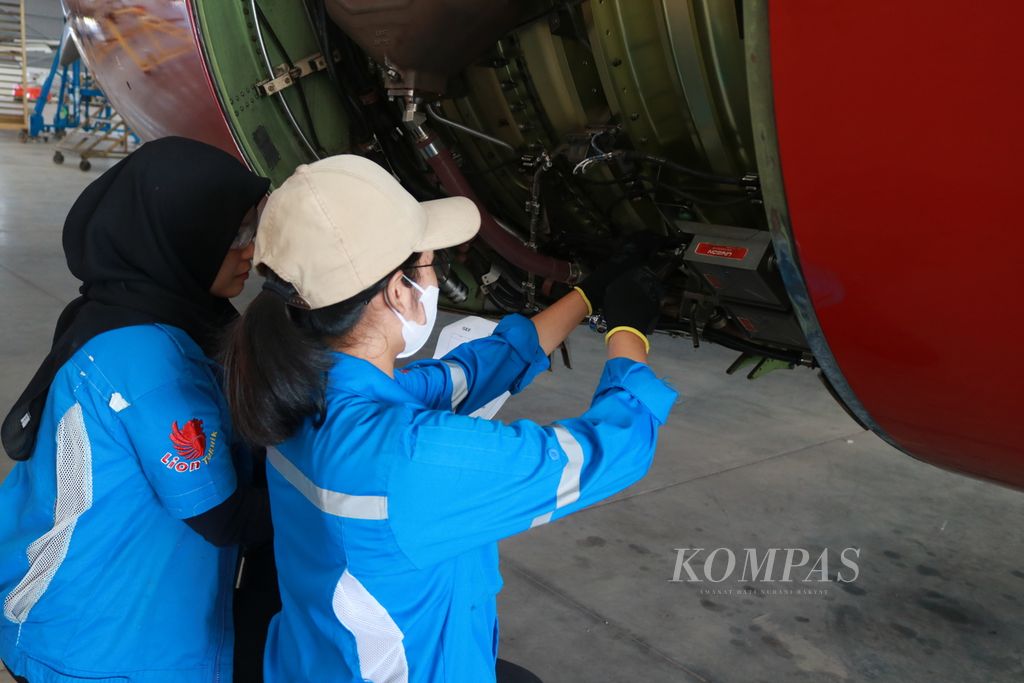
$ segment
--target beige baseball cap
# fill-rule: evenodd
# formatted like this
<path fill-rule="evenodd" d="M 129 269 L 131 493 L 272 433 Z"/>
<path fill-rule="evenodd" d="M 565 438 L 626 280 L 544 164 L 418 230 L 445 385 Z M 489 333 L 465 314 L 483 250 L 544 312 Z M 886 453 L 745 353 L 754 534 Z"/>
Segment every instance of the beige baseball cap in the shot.
<path fill-rule="evenodd" d="M 254 265 L 265 264 L 291 285 L 313 310 L 338 303 L 367 289 L 404 262 L 412 253 L 451 247 L 468 241 L 479 231 L 480 215 L 475 203 L 466 197 L 452 197 L 419 203 L 385 169 L 367 158 L 353 155 L 337 155 L 300 167 L 270 196 L 263 211 L 255 239 Z"/>

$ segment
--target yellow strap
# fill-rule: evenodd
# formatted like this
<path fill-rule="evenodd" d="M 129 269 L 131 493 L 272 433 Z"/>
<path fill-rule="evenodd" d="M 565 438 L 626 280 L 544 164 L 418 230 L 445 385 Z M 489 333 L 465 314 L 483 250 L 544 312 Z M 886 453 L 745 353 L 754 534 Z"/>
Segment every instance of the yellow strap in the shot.
<path fill-rule="evenodd" d="M 587 306 L 588 311 L 587 315 L 590 316 L 594 313 L 592 304 L 587 296 L 581 288 L 577 286 L 573 287 L 573 289 L 580 294 Z"/>
<path fill-rule="evenodd" d="M 617 326 L 608 331 L 605 336 L 605 342 L 607 344 L 612 335 L 618 332 L 623 331 L 629 332 L 640 338 L 644 344 L 646 353 L 650 354 L 650 343 L 646 335 L 633 327 L 625 326 Z"/>

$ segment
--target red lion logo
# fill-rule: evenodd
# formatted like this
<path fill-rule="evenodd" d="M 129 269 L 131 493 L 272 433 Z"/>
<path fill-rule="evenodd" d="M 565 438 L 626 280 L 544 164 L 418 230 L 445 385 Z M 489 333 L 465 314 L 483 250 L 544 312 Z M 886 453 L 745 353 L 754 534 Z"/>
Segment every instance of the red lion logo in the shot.
<path fill-rule="evenodd" d="M 194 460 L 204 456 L 206 445 L 206 437 L 204 433 L 202 420 L 194 418 L 185 423 L 184 428 L 179 428 L 176 420 L 172 424 L 172 431 L 170 435 L 170 439 L 175 449 L 180 456 L 188 460 Z"/>

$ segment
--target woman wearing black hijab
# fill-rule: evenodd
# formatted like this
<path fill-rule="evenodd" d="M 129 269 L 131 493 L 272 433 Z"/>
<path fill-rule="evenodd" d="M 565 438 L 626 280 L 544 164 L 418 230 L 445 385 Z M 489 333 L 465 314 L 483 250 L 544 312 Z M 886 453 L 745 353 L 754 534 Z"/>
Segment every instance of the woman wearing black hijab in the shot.
<path fill-rule="evenodd" d="M 35 683 L 88 679 L 156 683 L 232 680 L 232 597 L 238 545 L 269 537 L 266 498 L 251 486 L 251 454 L 233 439 L 228 411 L 219 387 L 219 369 L 211 360 L 220 331 L 238 315 L 228 300 L 241 292 L 251 264 L 257 208 L 270 184 L 221 150 L 190 140 L 170 137 L 146 144 L 91 183 L 72 207 L 64 227 L 63 244 L 71 272 L 82 281 L 81 296 L 66 307 L 57 322 L 52 349 L 2 425 L 3 446 L 17 463 L 0 489 L 0 595 L 4 601 L 0 630 L 0 657 L 12 672 Z"/>

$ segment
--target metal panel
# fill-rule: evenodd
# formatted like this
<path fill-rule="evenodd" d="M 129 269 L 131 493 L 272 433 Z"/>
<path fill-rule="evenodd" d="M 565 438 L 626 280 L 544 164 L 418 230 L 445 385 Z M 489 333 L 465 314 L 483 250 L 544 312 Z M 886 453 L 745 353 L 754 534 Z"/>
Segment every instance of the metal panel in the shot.
<path fill-rule="evenodd" d="M 119 0 L 64 0 L 71 24 L 86 62 L 98 80 L 103 91 L 136 133 L 145 141 L 169 135 L 181 135 L 206 142 L 241 157 L 220 107 L 204 63 L 203 55 L 196 37 L 188 3 L 162 0 L 139 0 L 127 6 Z"/>
<path fill-rule="evenodd" d="M 238 144 L 254 169 L 279 184 L 300 164 L 309 163 L 319 157 L 348 151 L 350 146 L 348 122 L 336 89 L 325 70 L 310 74 L 286 89 L 269 97 L 257 92 L 256 84 L 271 78 L 267 63 L 272 69 L 321 52 L 302 2 L 291 0 L 246 0 L 242 2 L 224 2 L 220 0 L 193 0 L 198 28 L 208 66 L 227 121 L 238 137 Z"/>
<path fill-rule="evenodd" d="M 867 0 L 856 3 L 786 0 L 769 4 L 770 56 L 778 144 L 788 217 L 769 206 L 774 229 L 788 225 L 820 330 L 848 386 L 881 431 L 915 456 L 930 463 L 1024 488 L 1024 427 L 1019 416 L 1024 367 L 1017 358 L 1024 329 L 1019 257 L 1024 251 L 1017 172 L 1024 145 L 1019 129 L 1024 100 L 1016 51 L 1024 4 L 1006 1 L 992 3 Z M 815 330 L 806 330 L 813 346 Z"/>

